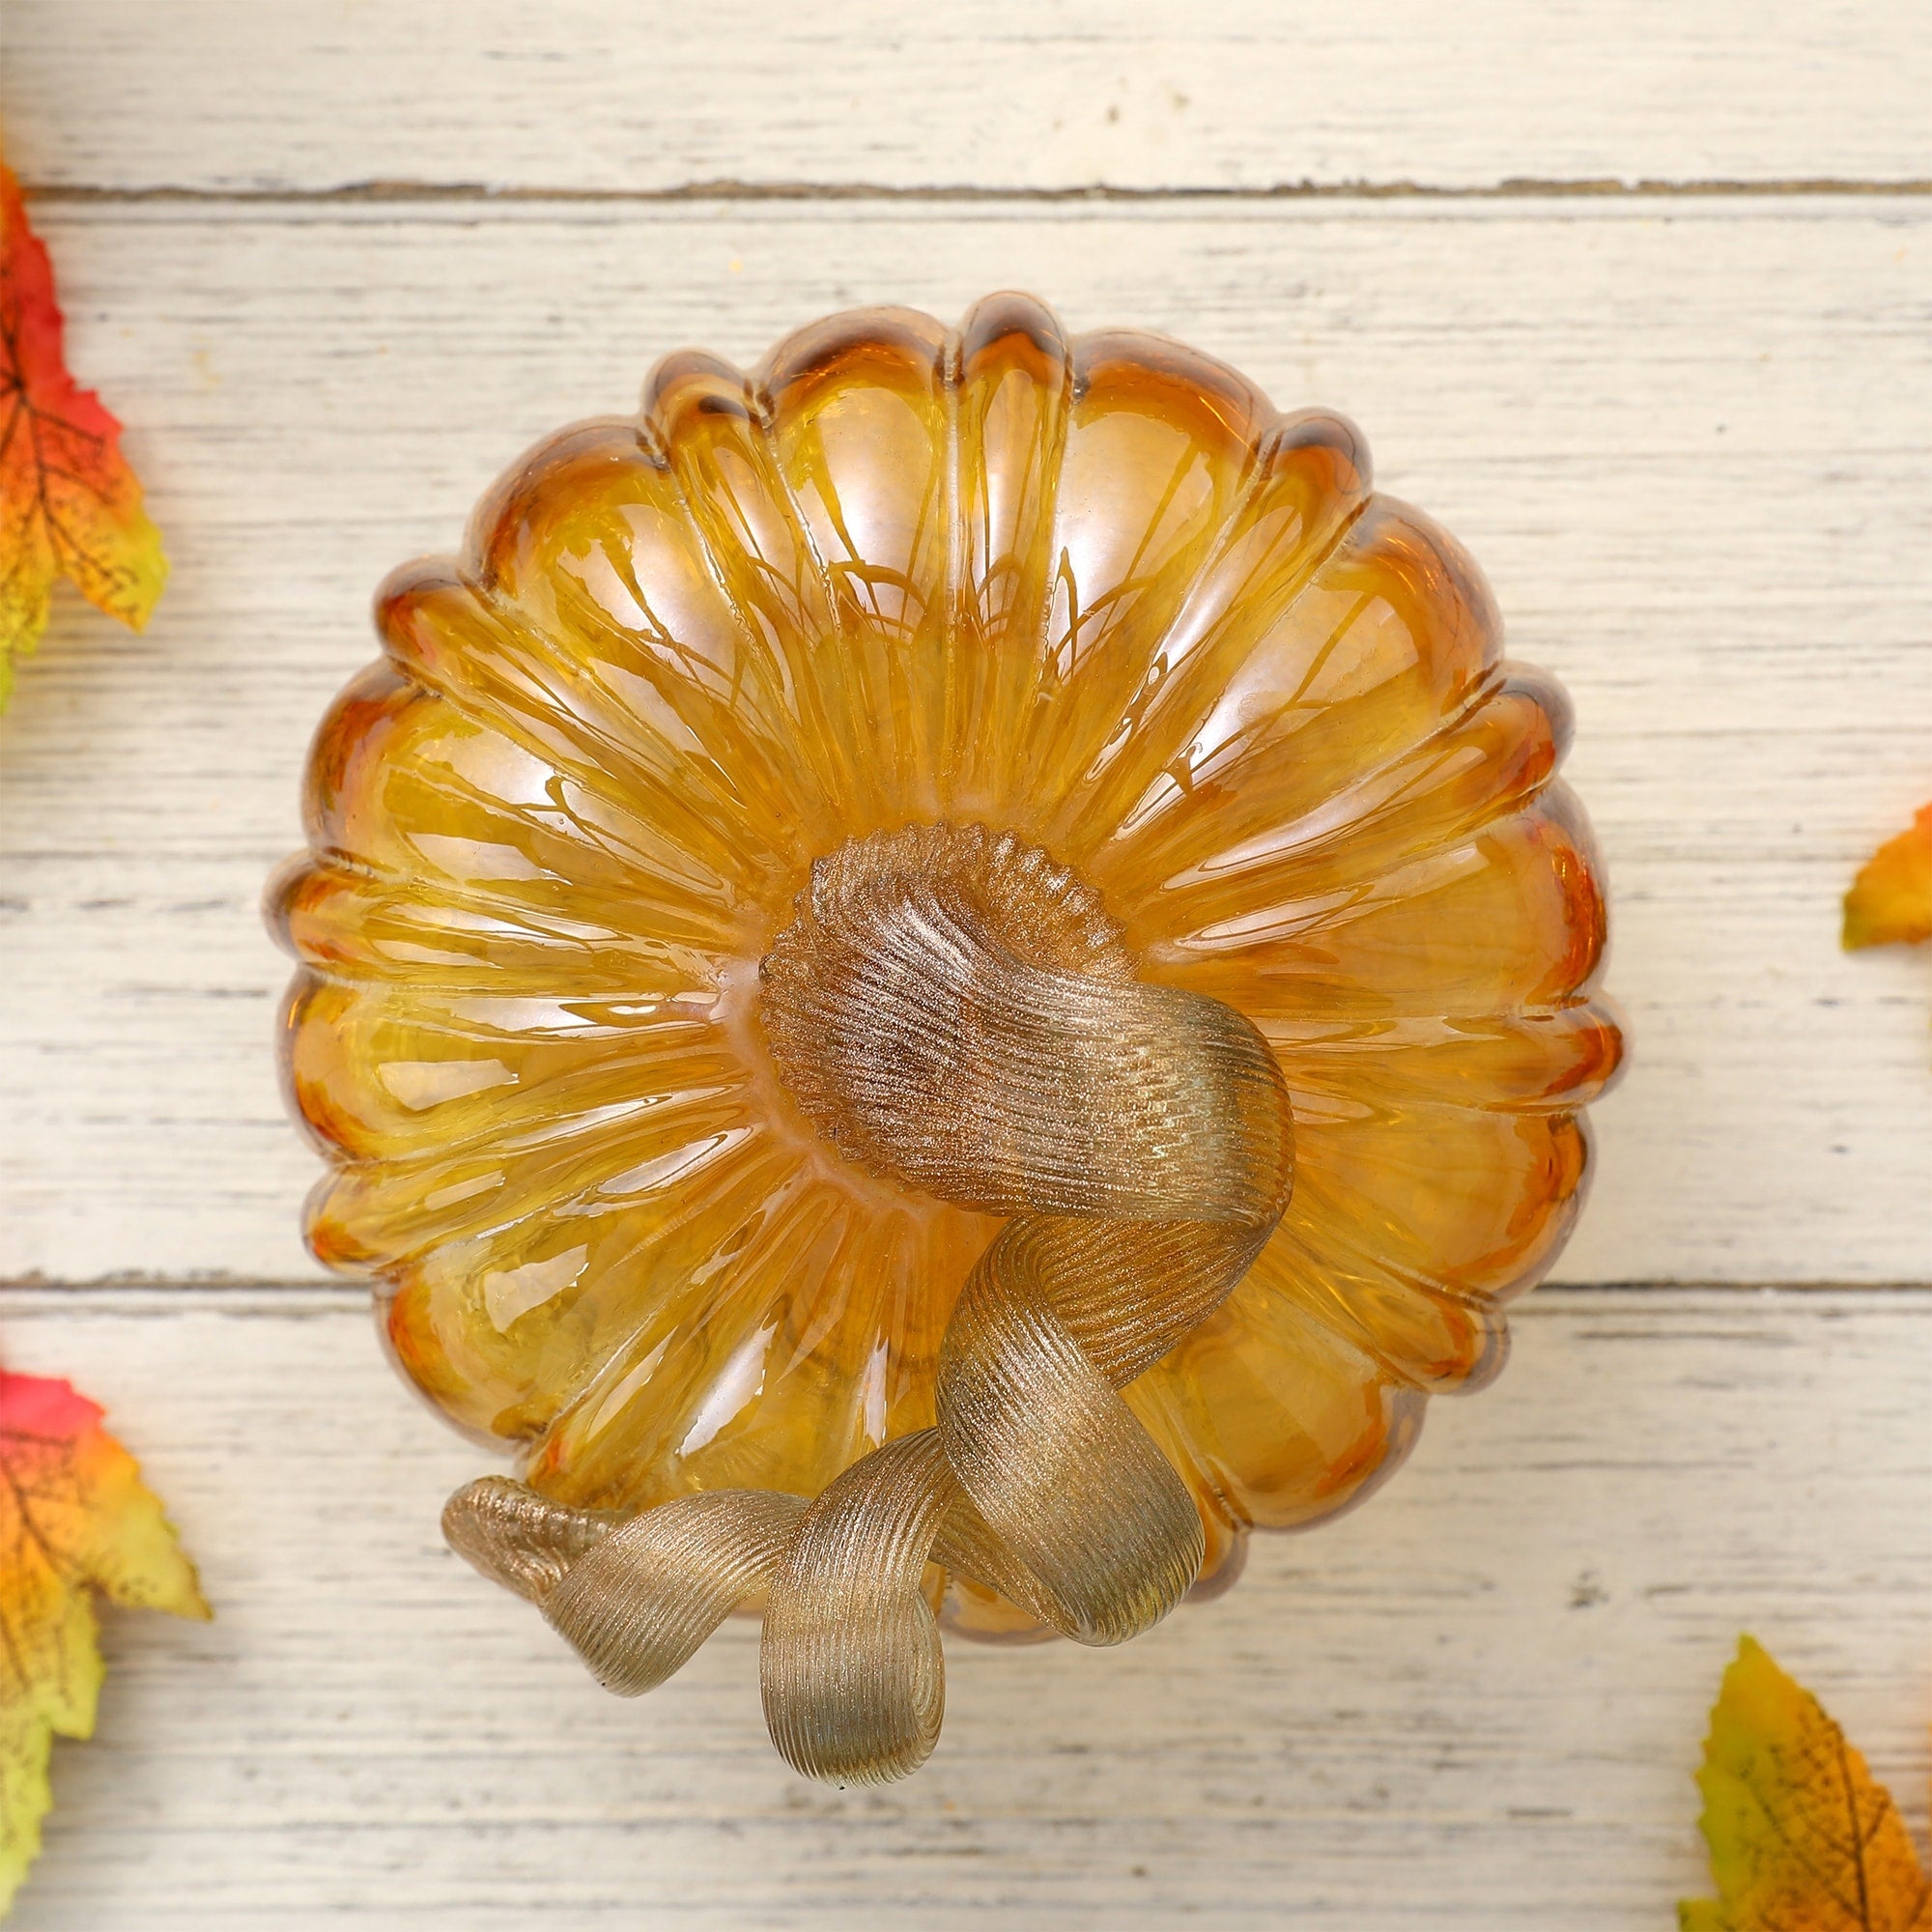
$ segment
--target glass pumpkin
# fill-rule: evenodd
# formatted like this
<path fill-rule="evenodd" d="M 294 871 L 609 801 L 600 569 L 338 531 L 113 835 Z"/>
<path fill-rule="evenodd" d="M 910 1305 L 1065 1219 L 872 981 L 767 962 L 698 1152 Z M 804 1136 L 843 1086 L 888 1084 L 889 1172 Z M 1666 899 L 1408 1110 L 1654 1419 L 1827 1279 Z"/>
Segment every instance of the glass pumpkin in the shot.
<path fill-rule="evenodd" d="M 1548 1268 L 1577 1215 L 1590 1159 L 1581 1111 L 1618 1067 L 1619 1028 L 1596 989 L 1606 931 L 1600 870 L 1580 808 L 1556 776 L 1571 725 L 1559 687 L 1502 656 L 1500 620 L 1476 566 L 1418 511 L 1372 492 L 1361 437 L 1329 413 L 1278 414 L 1244 378 L 1207 356 L 1141 332 L 1067 336 L 1038 302 L 997 295 L 951 329 L 908 310 L 843 314 L 786 338 L 753 377 L 701 353 L 661 362 L 637 417 L 586 422 L 538 444 L 483 499 L 462 558 L 407 566 L 378 596 L 384 656 L 342 693 L 315 740 L 305 793 L 308 850 L 271 892 L 271 923 L 299 964 L 281 1031 L 292 1096 L 330 1163 L 307 1208 L 308 1240 L 329 1266 L 374 1276 L 393 1357 L 437 1406 L 477 1437 L 513 1448 L 528 1485 L 560 1503 L 631 1514 L 688 1492 L 751 1487 L 813 1497 L 867 1451 L 933 1423 L 935 1357 L 956 1296 L 999 1221 L 868 1171 L 797 1104 L 763 1026 L 759 971 L 820 861 L 880 831 L 980 826 L 1037 846 L 1105 906 L 1142 981 L 1207 993 L 1248 1018 L 1271 1046 L 1293 1109 L 1293 1189 L 1276 1231 L 1231 1296 L 1123 1392 L 1195 1499 L 1207 1537 L 1198 1593 L 1232 1579 L 1248 1531 L 1302 1528 L 1365 1496 L 1413 1444 L 1427 1396 L 1481 1385 L 1504 1360 L 1506 1303 Z M 1024 1637 L 1037 1626 L 990 1589 L 954 1577 L 944 1617 L 968 1634 Z"/>

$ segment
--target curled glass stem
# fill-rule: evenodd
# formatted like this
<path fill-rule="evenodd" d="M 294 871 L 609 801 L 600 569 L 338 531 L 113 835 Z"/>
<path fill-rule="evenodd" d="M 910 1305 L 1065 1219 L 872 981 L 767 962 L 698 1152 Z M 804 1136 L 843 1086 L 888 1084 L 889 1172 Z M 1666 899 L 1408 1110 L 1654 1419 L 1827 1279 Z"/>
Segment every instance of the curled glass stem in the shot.
<path fill-rule="evenodd" d="M 818 862 L 796 916 L 760 966 L 762 1025 L 781 1076 L 803 1110 L 851 1160 L 899 1184 L 1008 1220 L 966 1282 L 940 1350 L 936 1427 L 890 1441 L 854 1463 L 813 1501 L 768 1491 L 722 1491 L 677 1498 L 622 1522 L 557 1505 L 499 1477 L 457 1492 L 444 1516 L 449 1541 L 482 1571 L 534 1600 L 610 1688 L 633 1694 L 668 1678 L 734 1606 L 765 1596 L 762 1669 L 766 1717 L 777 1748 L 800 1773 L 841 1782 L 880 1782 L 915 1770 L 932 1750 L 944 1708 L 943 1656 L 923 1579 L 931 1560 L 971 1577 L 1078 1642 L 1116 1644 L 1158 1622 L 1191 1586 L 1204 1559 L 1203 1524 L 1186 1487 L 1119 1393 L 1226 1300 L 1281 1219 L 1293 1184 L 1292 1112 L 1273 1053 L 1247 1018 L 1211 997 L 1140 982 L 1119 932 L 1088 887 L 1039 849 L 979 826 L 940 824 L 871 835 Z"/>

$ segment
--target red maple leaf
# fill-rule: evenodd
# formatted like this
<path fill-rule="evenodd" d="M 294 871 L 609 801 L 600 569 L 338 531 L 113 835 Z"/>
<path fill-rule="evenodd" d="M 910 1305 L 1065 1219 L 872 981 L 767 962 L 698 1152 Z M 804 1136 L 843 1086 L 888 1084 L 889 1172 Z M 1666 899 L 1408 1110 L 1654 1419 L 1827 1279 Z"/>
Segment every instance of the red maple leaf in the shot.
<path fill-rule="evenodd" d="M 168 568 L 156 529 L 144 513 L 140 484 L 119 449 L 120 425 L 93 391 L 79 389 L 64 364 L 62 324 L 48 253 L 31 228 L 16 179 L 0 161 L 0 705 L 11 688 L 14 661 L 33 649 L 48 621 L 51 584 L 64 575 L 97 607 L 139 631 L 165 583 Z"/>

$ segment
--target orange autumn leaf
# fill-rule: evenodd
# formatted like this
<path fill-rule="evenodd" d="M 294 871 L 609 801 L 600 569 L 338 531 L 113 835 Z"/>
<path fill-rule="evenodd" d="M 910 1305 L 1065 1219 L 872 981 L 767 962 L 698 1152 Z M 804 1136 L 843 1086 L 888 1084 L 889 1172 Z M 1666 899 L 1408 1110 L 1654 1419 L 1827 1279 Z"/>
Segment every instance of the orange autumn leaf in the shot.
<path fill-rule="evenodd" d="M 0 161 L 0 707 L 11 692 L 14 663 L 33 649 L 47 624 L 53 582 L 65 576 L 97 607 L 139 631 L 145 624 L 165 582 L 168 568 L 157 531 L 143 511 L 141 486 L 119 449 L 120 425 L 94 392 L 78 388 L 64 363 L 61 316 L 49 257 L 28 221 L 17 181 Z"/>
<path fill-rule="evenodd" d="M 211 1616 L 190 1563 L 128 1453 L 100 1427 L 102 1411 L 64 1381 L 0 1373 L 0 1915 L 4 1915 L 40 1846 L 41 1823 L 51 1802 L 47 1776 L 52 1735 L 90 1736 L 103 1674 L 91 1593 L 98 1591 L 116 1603 L 198 1618 Z"/>
<path fill-rule="evenodd" d="M 1846 951 L 1891 943 L 1917 943 L 1932 938 L 1932 803 L 1919 810 L 1911 828 L 1882 845 L 1861 870 L 1844 898 L 1842 943 Z"/>
<path fill-rule="evenodd" d="M 1680 1932 L 1923 1932 L 1932 1926 L 1932 1889 L 1892 1801 L 1817 1700 L 1784 1672 L 1753 1638 L 1746 1636 L 1723 1680 L 1697 1780 L 1705 1800 L 1701 1821 L 1719 1898 L 1681 1904 Z"/>

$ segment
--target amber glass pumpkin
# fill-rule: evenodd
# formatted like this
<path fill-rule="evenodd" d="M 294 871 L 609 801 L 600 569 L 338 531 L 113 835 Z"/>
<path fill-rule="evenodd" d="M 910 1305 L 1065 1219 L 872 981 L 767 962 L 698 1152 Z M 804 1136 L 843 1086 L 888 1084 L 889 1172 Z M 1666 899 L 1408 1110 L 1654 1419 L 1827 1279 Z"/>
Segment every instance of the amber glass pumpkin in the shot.
<path fill-rule="evenodd" d="M 434 1403 L 475 1435 L 514 1446 L 528 1485 L 562 1503 L 626 1512 L 721 1487 L 815 1494 L 860 1456 L 933 1421 L 935 1354 L 962 1282 L 999 1225 L 850 1159 L 791 1092 L 762 1020 L 759 972 L 819 861 L 883 830 L 976 825 L 1038 847 L 1105 907 L 1141 980 L 1207 993 L 1248 1018 L 1271 1045 L 1293 1108 L 1293 1191 L 1276 1231 L 1234 1293 L 1124 1393 L 1195 1498 L 1208 1533 L 1204 1578 L 1230 1578 L 1248 1530 L 1301 1528 L 1365 1495 L 1413 1443 L 1427 1396 L 1480 1385 L 1503 1360 L 1506 1303 L 1548 1269 L 1577 1215 L 1590 1157 L 1581 1113 L 1618 1065 L 1615 1017 L 1595 991 L 1605 937 L 1600 872 L 1580 808 L 1557 778 L 1570 714 L 1551 679 L 1503 659 L 1498 614 L 1472 561 L 1425 516 L 1372 492 L 1361 437 L 1329 413 L 1281 413 L 1231 368 L 1145 333 L 1065 334 L 1040 304 L 1005 295 L 979 303 L 955 331 L 907 310 L 840 315 L 788 337 L 753 377 L 704 354 L 662 362 L 636 417 L 583 423 L 538 445 L 483 500 L 462 557 L 405 568 L 379 595 L 384 656 L 346 690 L 319 730 L 306 785 L 308 853 L 275 887 L 273 921 L 299 964 L 282 1032 L 293 1096 L 330 1162 L 308 1208 L 308 1239 L 328 1265 L 375 1276 L 393 1356 Z M 955 1582 L 947 1606 L 954 1627 L 997 1636 L 1025 1623 L 990 1591 Z"/>

